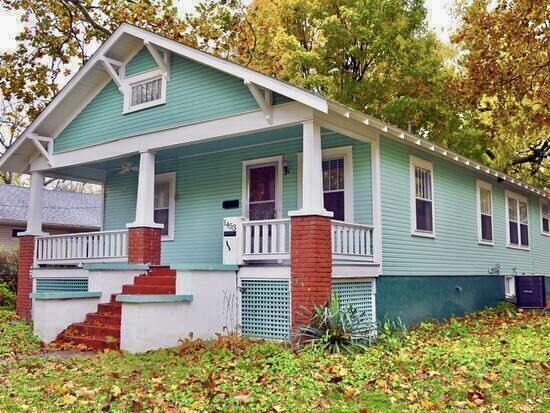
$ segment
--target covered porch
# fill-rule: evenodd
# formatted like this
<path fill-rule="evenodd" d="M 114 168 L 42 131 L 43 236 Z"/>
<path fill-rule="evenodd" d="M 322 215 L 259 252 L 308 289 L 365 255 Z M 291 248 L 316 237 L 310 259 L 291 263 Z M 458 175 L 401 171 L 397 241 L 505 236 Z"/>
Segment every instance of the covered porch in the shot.
<path fill-rule="evenodd" d="M 291 254 L 292 215 L 301 211 L 331 217 L 331 247 L 333 264 L 374 265 L 379 264 L 375 218 L 377 146 L 370 141 L 326 127 L 319 122 L 311 122 L 198 143 L 177 145 L 168 149 L 150 150 L 93 163 L 50 170 L 49 175 L 78 179 L 84 173 L 102 184 L 104 189 L 104 216 L 102 232 L 56 235 L 39 234 L 35 237 L 34 266 L 79 265 L 88 263 L 116 262 L 165 264 L 184 263 L 236 264 L 241 265 L 270 264 L 289 265 Z M 147 228 L 160 239 L 158 243 L 145 242 L 152 248 L 160 248 L 158 262 L 150 256 L 132 257 L 132 246 L 137 241 L 131 234 L 141 228 Z M 44 174 L 40 172 L 33 172 L 33 185 L 39 186 Z M 28 225 L 40 227 L 33 219 Z"/>

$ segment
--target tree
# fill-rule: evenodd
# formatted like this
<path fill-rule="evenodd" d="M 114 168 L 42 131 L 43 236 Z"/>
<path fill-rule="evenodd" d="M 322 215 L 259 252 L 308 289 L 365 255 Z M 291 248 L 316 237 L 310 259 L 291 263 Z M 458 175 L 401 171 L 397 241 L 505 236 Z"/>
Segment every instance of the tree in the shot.
<path fill-rule="evenodd" d="M 543 187 L 550 188 L 550 28 L 548 3 L 543 1 L 521 0 L 473 0 L 461 3 L 459 10 L 461 24 L 453 38 L 454 42 L 463 50 L 464 54 L 459 63 L 462 70 L 457 84 L 466 105 L 470 106 L 475 113 L 476 118 L 483 126 L 489 141 L 492 164 L 499 169 L 506 170 Z"/>

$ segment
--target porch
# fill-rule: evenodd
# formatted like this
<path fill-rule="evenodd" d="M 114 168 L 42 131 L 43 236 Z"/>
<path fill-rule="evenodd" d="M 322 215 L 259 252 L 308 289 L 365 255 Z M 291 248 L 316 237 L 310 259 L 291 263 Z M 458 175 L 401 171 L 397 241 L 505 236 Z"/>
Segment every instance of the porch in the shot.
<path fill-rule="evenodd" d="M 291 219 L 250 220 L 239 217 L 223 219 L 223 232 L 220 224 L 220 236 L 218 241 L 224 247 L 223 263 L 243 265 L 265 262 L 284 262 L 290 260 Z M 35 247 L 34 266 L 77 266 L 94 263 L 128 263 L 128 230 L 115 230 L 58 235 L 45 235 L 35 237 Z M 343 221 L 331 220 L 332 258 L 333 262 L 374 263 L 374 229 L 372 225 L 348 223 Z"/>

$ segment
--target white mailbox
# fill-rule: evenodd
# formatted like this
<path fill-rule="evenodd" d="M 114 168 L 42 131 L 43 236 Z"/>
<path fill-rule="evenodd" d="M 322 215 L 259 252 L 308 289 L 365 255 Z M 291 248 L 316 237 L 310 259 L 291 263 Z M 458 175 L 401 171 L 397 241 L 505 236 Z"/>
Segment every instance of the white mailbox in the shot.
<path fill-rule="evenodd" d="M 243 217 L 229 217 L 223 219 L 223 264 L 232 265 L 242 265 L 242 225 Z"/>

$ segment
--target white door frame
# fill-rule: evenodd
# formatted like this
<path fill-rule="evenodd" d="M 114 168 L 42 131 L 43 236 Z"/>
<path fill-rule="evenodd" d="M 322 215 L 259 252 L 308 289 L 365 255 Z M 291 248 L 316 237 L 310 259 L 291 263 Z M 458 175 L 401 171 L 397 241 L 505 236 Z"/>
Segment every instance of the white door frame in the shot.
<path fill-rule="evenodd" d="M 275 192 L 275 202 L 276 208 L 275 218 L 278 219 L 282 218 L 283 213 L 282 209 L 283 189 L 283 156 L 274 156 L 257 159 L 242 161 L 242 197 L 243 201 L 242 216 L 249 220 L 249 171 L 250 167 L 256 167 L 272 165 L 276 165 Z"/>

